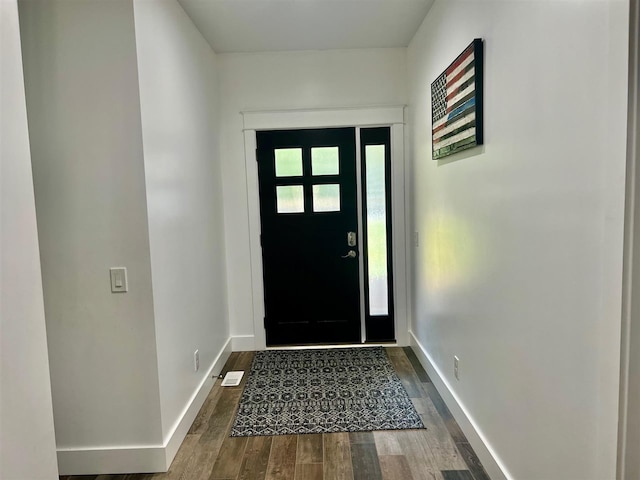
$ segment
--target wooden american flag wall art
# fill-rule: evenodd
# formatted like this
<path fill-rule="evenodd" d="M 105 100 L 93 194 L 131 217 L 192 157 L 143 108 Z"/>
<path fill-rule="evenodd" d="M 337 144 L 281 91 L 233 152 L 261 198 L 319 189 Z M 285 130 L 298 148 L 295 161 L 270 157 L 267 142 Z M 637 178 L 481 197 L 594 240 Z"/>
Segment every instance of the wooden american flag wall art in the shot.
<path fill-rule="evenodd" d="M 457 152 L 483 144 L 483 39 L 474 39 L 472 43 L 463 51 L 431 85 L 432 117 L 432 160 L 437 160 Z"/>

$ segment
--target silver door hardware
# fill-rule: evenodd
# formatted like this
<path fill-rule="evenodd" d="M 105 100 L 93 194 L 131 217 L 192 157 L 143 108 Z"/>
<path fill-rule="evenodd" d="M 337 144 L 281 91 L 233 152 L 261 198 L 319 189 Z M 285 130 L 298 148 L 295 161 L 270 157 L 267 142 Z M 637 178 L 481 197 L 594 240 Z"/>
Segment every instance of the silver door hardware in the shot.
<path fill-rule="evenodd" d="M 354 232 L 348 232 L 347 235 L 347 243 L 349 247 L 355 247 L 356 245 L 356 233 Z"/>
<path fill-rule="evenodd" d="M 356 253 L 355 250 L 351 250 L 345 255 L 341 257 L 344 258 L 354 258 L 356 257 Z"/>

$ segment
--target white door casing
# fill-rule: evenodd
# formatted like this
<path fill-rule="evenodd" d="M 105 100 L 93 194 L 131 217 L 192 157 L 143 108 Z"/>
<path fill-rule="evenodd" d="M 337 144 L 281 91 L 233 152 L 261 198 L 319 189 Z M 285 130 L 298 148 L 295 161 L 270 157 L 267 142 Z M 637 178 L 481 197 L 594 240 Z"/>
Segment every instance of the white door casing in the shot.
<path fill-rule="evenodd" d="M 397 345 L 408 345 L 408 283 L 405 206 L 404 120 L 404 106 L 383 106 L 377 107 L 268 111 L 242 111 L 245 154 L 250 243 L 251 281 L 250 293 L 252 305 L 254 328 L 254 349 L 260 350 L 266 349 L 266 339 L 264 327 L 264 292 L 260 238 L 261 231 L 256 150 L 256 131 L 263 130 L 350 127 L 355 128 L 387 126 L 391 127 L 392 199 L 392 223 L 393 267 L 395 310 L 395 326 Z M 357 161 L 360 162 L 360 152 L 357 148 Z"/>

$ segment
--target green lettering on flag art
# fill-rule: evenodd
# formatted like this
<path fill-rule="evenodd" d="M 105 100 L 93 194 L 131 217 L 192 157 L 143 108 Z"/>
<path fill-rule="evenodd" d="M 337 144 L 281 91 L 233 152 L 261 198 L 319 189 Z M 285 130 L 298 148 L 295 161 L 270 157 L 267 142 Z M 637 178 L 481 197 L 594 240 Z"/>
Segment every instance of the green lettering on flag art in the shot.
<path fill-rule="evenodd" d="M 466 138 L 455 143 L 441 148 L 433 152 L 433 159 L 438 159 L 450 154 L 466 149 L 476 146 L 476 139 L 475 135 L 470 137 Z"/>

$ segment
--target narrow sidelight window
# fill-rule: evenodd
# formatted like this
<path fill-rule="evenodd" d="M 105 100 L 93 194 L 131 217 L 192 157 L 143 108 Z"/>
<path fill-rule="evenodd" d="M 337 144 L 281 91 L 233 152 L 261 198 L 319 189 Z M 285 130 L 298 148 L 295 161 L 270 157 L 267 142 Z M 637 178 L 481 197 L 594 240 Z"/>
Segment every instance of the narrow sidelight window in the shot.
<path fill-rule="evenodd" d="M 390 130 L 388 126 L 383 128 L 369 128 L 361 130 L 361 141 L 364 239 L 365 297 L 365 316 L 367 341 L 391 341 L 395 339 L 393 303 L 391 223 L 391 175 Z"/>
<path fill-rule="evenodd" d="M 369 310 L 371 316 L 382 315 L 388 315 L 389 311 L 388 298 L 388 261 L 387 257 L 386 206 L 385 145 L 365 145 L 365 174 L 367 241 L 368 276 L 369 298 Z"/>

